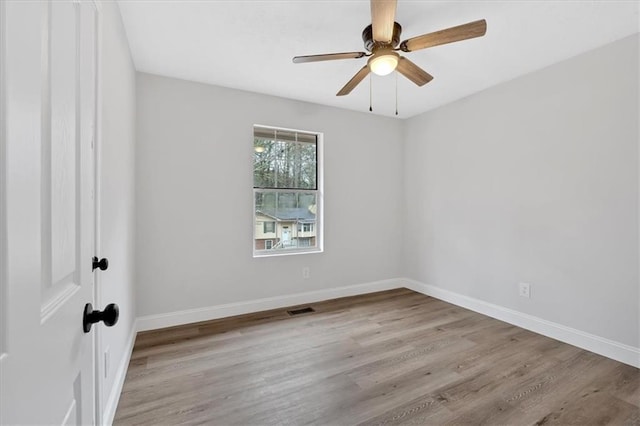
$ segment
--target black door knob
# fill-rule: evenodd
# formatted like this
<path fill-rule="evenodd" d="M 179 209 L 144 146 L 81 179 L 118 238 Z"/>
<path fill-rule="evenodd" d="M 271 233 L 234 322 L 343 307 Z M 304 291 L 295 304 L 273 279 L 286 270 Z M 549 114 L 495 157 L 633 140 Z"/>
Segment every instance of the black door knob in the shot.
<path fill-rule="evenodd" d="M 94 270 L 98 268 L 103 271 L 107 269 L 109 265 L 108 259 L 107 258 L 103 258 L 99 260 L 98 259 L 98 258 L 94 256 L 92 260 L 93 260 L 92 266 L 92 270 Z"/>
<path fill-rule="evenodd" d="M 106 326 L 111 327 L 117 323 L 119 316 L 119 309 L 117 304 L 112 303 L 107 305 L 103 311 L 94 311 L 91 303 L 87 303 L 85 306 L 83 316 L 83 329 L 86 334 L 91 331 L 92 324 L 103 321 Z"/>

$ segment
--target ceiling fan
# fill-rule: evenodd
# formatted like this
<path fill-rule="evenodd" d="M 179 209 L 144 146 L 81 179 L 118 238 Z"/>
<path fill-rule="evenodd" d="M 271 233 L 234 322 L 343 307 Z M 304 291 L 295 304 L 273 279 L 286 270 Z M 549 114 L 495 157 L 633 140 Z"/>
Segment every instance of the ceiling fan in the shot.
<path fill-rule="evenodd" d="M 395 16 L 397 0 L 370 0 L 372 24 L 367 26 L 363 31 L 362 36 L 366 52 L 352 52 L 299 56 L 293 58 L 293 63 L 302 63 L 344 59 L 356 59 L 364 57 L 368 57 L 367 65 L 362 67 L 336 95 L 343 96 L 348 94 L 371 72 L 381 76 L 386 75 L 396 70 L 417 85 L 422 86 L 433 79 L 431 75 L 403 56 L 399 55 L 396 51 L 410 52 L 435 46 L 483 36 L 486 32 L 486 23 L 484 19 L 415 37 L 399 42 L 402 29 L 401 25 L 395 22 Z"/>

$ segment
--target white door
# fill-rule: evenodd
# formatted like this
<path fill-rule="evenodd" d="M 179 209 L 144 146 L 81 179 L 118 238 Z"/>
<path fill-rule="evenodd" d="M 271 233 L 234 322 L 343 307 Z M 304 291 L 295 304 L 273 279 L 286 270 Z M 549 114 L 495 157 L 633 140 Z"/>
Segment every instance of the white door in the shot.
<path fill-rule="evenodd" d="M 0 178 L 2 209 L 2 261 L 0 311 L 0 376 L 0 424 L 91 424 L 95 422 L 93 333 L 83 333 L 83 307 L 93 299 L 92 256 L 94 234 L 93 175 L 94 160 L 93 145 L 96 117 L 96 34 L 97 11 L 93 2 L 1 0 L 0 5 L 0 52 L 3 125 L 0 134 Z"/>

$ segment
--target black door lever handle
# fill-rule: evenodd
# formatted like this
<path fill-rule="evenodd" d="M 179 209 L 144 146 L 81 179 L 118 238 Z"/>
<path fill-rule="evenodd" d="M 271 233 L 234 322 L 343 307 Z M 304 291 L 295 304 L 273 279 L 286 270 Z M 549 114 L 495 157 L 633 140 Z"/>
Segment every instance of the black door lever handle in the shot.
<path fill-rule="evenodd" d="M 94 256 L 92 260 L 92 271 L 98 268 L 103 271 L 107 269 L 109 265 L 108 259 L 107 258 L 103 258 L 99 260 L 98 259 L 98 258 Z"/>

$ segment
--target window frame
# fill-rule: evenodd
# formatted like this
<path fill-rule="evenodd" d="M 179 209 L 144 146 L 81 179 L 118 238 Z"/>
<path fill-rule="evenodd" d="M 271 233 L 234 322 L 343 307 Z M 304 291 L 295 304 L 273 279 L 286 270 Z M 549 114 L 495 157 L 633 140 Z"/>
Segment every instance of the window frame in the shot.
<path fill-rule="evenodd" d="M 253 208 L 252 217 L 254 225 L 256 220 L 256 193 L 315 193 L 316 197 L 316 210 L 315 233 L 316 243 L 315 247 L 300 247 L 283 250 L 273 249 L 268 249 L 260 250 L 256 249 L 256 226 L 253 227 L 253 232 L 252 249 L 254 258 L 265 257 L 285 256 L 302 254 L 321 253 L 324 251 L 324 241 L 323 228 L 324 217 L 323 213 L 324 209 L 324 158 L 323 154 L 324 140 L 323 133 L 315 131 L 301 130 L 257 124 L 254 124 L 252 128 L 251 141 L 255 139 L 255 127 L 277 131 L 290 132 L 298 132 L 308 134 L 312 134 L 316 136 L 316 189 L 261 188 L 252 186 L 252 204 Z M 255 154 L 253 141 L 251 147 L 251 164 L 252 182 L 253 184 L 254 162 Z M 277 234 L 278 227 L 276 222 L 276 241 L 279 238 Z M 293 227 L 292 231 L 297 231 L 297 227 Z"/>

